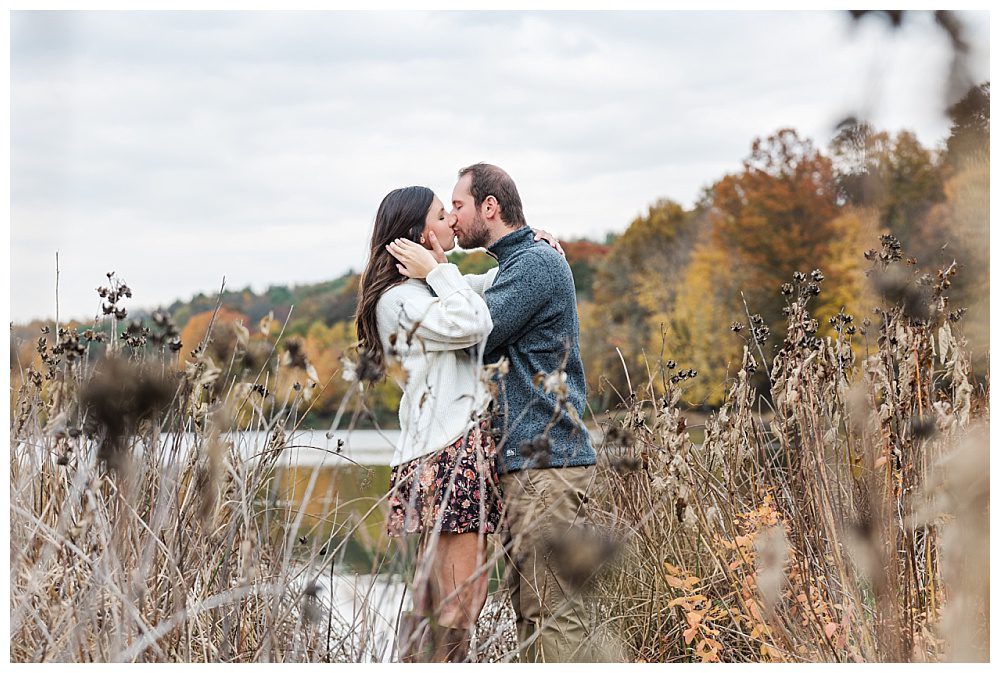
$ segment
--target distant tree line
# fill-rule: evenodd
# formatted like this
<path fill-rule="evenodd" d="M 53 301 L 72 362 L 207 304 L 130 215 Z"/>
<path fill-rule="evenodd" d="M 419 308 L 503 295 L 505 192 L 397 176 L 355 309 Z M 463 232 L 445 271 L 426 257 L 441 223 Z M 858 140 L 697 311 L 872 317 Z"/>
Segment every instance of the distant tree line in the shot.
<path fill-rule="evenodd" d="M 966 327 L 980 376 L 985 374 L 988 336 L 989 102 L 989 83 L 975 87 L 949 111 L 952 131 L 940 148 L 926 148 L 908 130 L 892 134 L 855 119 L 844 123 L 826 149 L 788 128 L 754 140 L 740 170 L 714 181 L 690 210 L 665 197 L 655 201 L 622 232 L 603 241 L 579 240 L 562 242 L 575 278 L 581 324 L 581 344 L 594 411 L 612 408 L 632 385 L 662 388 L 664 378 L 690 369 L 698 373 L 686 380 L 688 404 L 710 408 L 722 403 L 725 379 L 735 370 L 746 338 L 758 339 L 761 354 L 770 357 L 783 338 L 783 286 L 796 274 L 820 273 L 823 280 L 814 304 L 820 338 L 834 334 L 828 320 L 839 313 L 851 314 L 860 326 L 875 304 L 866 273 L 865 251 L 879 247 L 880 234 L 894 234 L 915 270 L 930 273 L 956 259 L 961 267 L 951 289 L 952 303 L 976 316 Z M 325 283 L 270 287 L 259 295 L 248 288 L 223 292 L 213 346 L 220 361 L 239 351 L 244 370 L 307 360 L 319 381 L 309 420 L 319 425 L 333 417 L 347 384 L 340 376 L 341 358 L 357 339 L 353 324 L 359 276 L 352 271 Z M 200 294 L 164 308 L 182 331 L 180 363 L 201 340 L 220 296 Z M 368 392 L 374 423 L 393 424 L 399 392 L 388 382 Z M 13 328 L 11 373 L 30 360 L 41 322 Z M 496 263 L 489 255 L 477 251 L 453 253 L 450 258 L 464 273 L 481 273 Z M 301 383 L 306 368 L 297 376 L 276 377 L 280 386 Z"/>

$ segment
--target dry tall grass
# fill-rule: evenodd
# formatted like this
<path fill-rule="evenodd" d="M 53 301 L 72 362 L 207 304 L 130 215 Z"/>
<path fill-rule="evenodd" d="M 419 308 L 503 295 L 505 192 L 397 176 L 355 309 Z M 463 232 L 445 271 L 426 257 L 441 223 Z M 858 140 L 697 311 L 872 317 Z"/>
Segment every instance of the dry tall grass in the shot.
<path fill-rule="evenodd" d="M 906 276 L 895 241 L 887 236 L 874 268 L 884 304 L 874 324 L 841 314 L 833 321 L 834 336 L 822 339 L 807 306 L 821 288 L 823 274 L 799 275 L 782 290 L 788 297 L 788 335 L 774 358 L 764 356 L 765 331 L 755 315 L 734 329 L 749 336 L 724 406 L 706 422 L 704 444 L 694 445 L 679 405 L 688 370 L 660 369 L 665 396 L 652 385 L 634 391 L 606 432 L 593 504 L 597 523 L 618 540 L 619 554 L 604 570 L 606 538 L 581 538 L 564 560 L 581 566 L 574 574 L 593 574 L 594 608 L 616 657 L 652 661 L 858 661 L 985 660 L 988 655 L 988 413 L 970 375 L 969 360 L 945 293 L 955 267 L 921 280 Z M 241 380 L 232 364 L 217 366 L 204 346 L 178 364 L 176 331 L 164 315 L 148 328 L 130 323 L 119 336 L 120 286 L 112 285 L 113 340 L 98 363 L 88 362 L 86 341 L 97 335 L 57 329 L 55 344 L 39 343 L 42 364 L 19 375 L 11 432 L 11 656 L 13 661 L 385 661 L 395 657 L 377 614 L 397 616 L 406 602 L 369 579 L 351 585 L 347 615 L 333 611 L 321 578 L 331 578 L 346 535 L 365 531 L 358 517 L 337 517 L 337 492 L 317 493 L 315 472 L 297 502 L 281 502 L 280 463 L 315 384 L 305 363 L 283 392 L 270 391 L 272 370 L 262 369 L 255 380 Z M 498 591 L 479 621 L 472 657 L 479 661 L 516 659 L 508 604 Z M 394 551 L 374 559 L 372 571 L 405 572 L 403 557 Z M 266 445 L 240 448 L 235 429 L 260 429 Z M 327 522 L 307 516 L 307 502 L 319 496 L 331 503 Z M 754 372 L 763 367 L 770 385 L 770 405 L 751 384 Z M 363 386 L 352 387 L 358 412 L 363 413 Z"/>
<path fill-rule="evenodd" d="M 963 312 L 949 309 L 946 293 L 955 265 L 933 277 L 912 278 L 903 269 L 897 242 L 886 235 L 872 272 L 884 300 L 875 325 L 842 314 L 830 321 L 836 336 L 820 339 L 807 303 L 820 289 L 823 274 L 801 275 L 781 289 L 788 297 L 788 335 L 773 361 L 764 356 L 758 320 L 752 315 L 742 362 L 723 407 L 706 422 L 704 445 L 693 446 L 678 404 L 683 378 L 663 371 L 666 396 L 657 399 L 652 384 L 634 396 L 608 434 L 620 448 L 610 451 L 600 484 L 606 524 L 623 532 L 624 550 L 617 569 L 600 582 L 603 608 L 635 658 L 652 661 L 986 661 L 989 639 L 988 503 L 988 415 L 970 377 L 969 358 L 955 327 Z M 773 404 L 766 403 L 749 384 L 752 373 L 766 366 Z"/>
<path fill-rule="evenodd" d="M 178 362 L 179 339 L 167 316 L 157 315 L 151 328 L 132 322 L 118 335 L 126 310 L 116 304 L 125 295 L 111 278 L 112 324 L 112 339 L 98 362 L 88 362 L 87 340 L 102 340 L 92 329 L 82 334 L 59 328 L 53 346 L 40 339 L 41 366 L 23 369 L 14 404 L 11 433 L 11 661 L 352 661 L 387 658 L 373 635 L 371 600 L 374 584 L 361 588 L 351 620 L 323 608 L 320 581 L 342 549 L 332 542 L 339 531 L 326 526 L 327 539 L 301 534 L 305 510 L 301 502 L 282 502 L 280 456 L 291 448 L 291 437 L 306 404 L 310 375 L 288 385 L 288 398 L 275 403 L 264 369 L 254 381 L 240 381 L 232 362 L 218 366 L 203 343 L 188 359 Z M 231 431 L 251 429 L 267 439 L 258 446 L 237 446 L 249 437 Z M 315 493 L 309 483 L 301 500 L 335 495 Z"/>

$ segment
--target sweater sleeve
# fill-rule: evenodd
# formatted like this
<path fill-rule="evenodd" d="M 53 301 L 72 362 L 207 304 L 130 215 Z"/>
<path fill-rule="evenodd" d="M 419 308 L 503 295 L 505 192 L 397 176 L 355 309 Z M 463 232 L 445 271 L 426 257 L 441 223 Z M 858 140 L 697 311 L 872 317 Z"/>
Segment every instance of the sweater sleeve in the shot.
<path fill-rule="evenodd" d="M 493 324 L 486 303 L 465 281 L 454 264 L 440 264 L 428 274 L 426 281 L 438 296 L 422 291 L 407 292 L 405 286 L 398 286 L 385 294 L 378 308 L 380 325 L 393 332 L 401 331 L 419 341 L 427 351 L 459 350 L 481 343 L 491 331 Z"/>
<path fill-rule="evenodd" d="M 481 274 L 466 274 L 462 276 L 468 284 L 478 295 L 483 296 L 495 280 L 498 270 L 497 266 Z"/>

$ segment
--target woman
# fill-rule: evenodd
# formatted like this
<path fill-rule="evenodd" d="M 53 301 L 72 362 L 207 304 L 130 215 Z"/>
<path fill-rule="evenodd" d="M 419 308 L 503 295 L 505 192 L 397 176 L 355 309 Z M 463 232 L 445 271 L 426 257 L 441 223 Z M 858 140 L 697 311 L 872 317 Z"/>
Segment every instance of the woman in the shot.
<path fill-rule="evenodd" d="M 467 284 L 454 264 L 440 263 L 431 250 L 440 257 L 455 246 L 450 216 L 428 187 L 409 187 L 390 192 L 383 200 L 376 215 L 369 260 L 361 279 L 357 323 L 359 345 L 376 364 L 388 370 L 403 390 L 399 413 L 401 437 L 391 464 L 389 535 L 396 537 L 412 534 L 420 536 L 413 611 L 400 621 L 399 648 L 401 659 L 463 660 L 467 653 L 470 632 L 486 600 L 485 535 L 498 530 L 502 508 L 495 458 L 495 446 L 482 417 L 489 402 L 489 394 L 479 375 L 480 357 L 471 353 L 488 335 L 493 326 L 485 301 Z M 407 263 L 400 263 L 392 254 L 406 250 Z"/>

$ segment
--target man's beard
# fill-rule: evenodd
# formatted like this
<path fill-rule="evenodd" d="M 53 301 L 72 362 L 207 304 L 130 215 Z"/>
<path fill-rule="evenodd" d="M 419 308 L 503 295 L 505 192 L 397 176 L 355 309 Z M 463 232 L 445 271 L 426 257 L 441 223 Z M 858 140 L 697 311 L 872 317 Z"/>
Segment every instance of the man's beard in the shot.
<path fill-rule="evenodd" d="M 480 214 L 477 212 L 471 225 L 466 233 L 458 233 L 457 237 L 459 245 L 464 249 L 468 249 L 483 248 L 488 246 L 490 242 L 490 235 L 487 224 Z"/>

